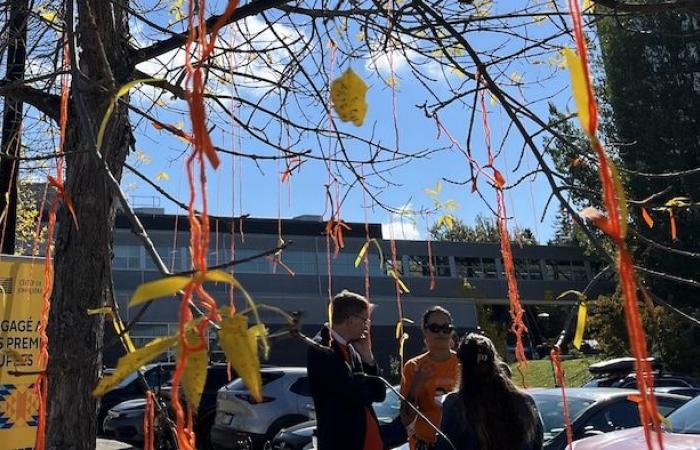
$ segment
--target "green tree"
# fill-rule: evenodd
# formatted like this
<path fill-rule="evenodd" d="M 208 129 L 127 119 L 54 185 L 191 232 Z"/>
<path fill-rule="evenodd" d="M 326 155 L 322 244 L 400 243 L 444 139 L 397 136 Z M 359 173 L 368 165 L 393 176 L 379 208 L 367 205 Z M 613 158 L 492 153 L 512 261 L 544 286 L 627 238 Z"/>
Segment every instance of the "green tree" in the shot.
<path fill-rule="evenodd" d="M 640 308 L 648 346 L 652 354 L 660 356 L 670 370 L 674 370 L 696 375 L 700 374 L 700 348 L 696 345 L 689 344 L 700 340 L 700 329 L 696 327 L 678 327 L 678 319 L 665 308 L 648 303 L 641 303 Z M 592 307 L 588 324 L 588 336 L 597 340 L 603 353 L 609 357 L 630 356 L 629 340 L 625 325 L 624 310 L 621 297 L 618 292 L 613 295 L 598 297 Z M 694 311 L 696 315 L 700 310 L 696 307 Z"/>
<path fill-rule="evenodd" d="M 692 259 L 673 250 L 697 253 L 700 249 L 700 215 L 696 206 L 673 207 L 678 232 L 675 240 L 671 235 L 671 219 L 665 203 L 674 198 L 683 197 L 697 201 L 700 197 L 700 175 L 689 170 L 700 168 L 700 123 L 697 119 L 697 112 L 700 108 L 700 55 L 696 40 L 700 29 L 697 17 L 690 13 L 676 13 L 634 17 L 620 16 L 606 18 L 597 23 L 609 90 L 608 95 L 620 141 L 619 156 L 627 172 L 629 197 L 638 201 L 648 199 L 643 205 L 655 220 L 652 230 L 643 223 L 640 205 L 632 205 L 631 212 L 639 233 L 645 238 L 634 236 L 637 262 L 650 269 L 689 278 L 697 278 L 697 266 Z M 654 277 L 647 277 L 648 286 L 658 295 L 678 305 L 693 305 L 698 289 Z M 678 173 L 678 176 L 651 176 L 664 173 Z M 672 247 L 670 252 L 661 246 Z M 650 240 L 662 245 L 654 245 Z"/>
<path fill-rule="evenodd" d="M 500 236 L 496 220 L 478 214 L 475 218 L 474 225 L 469 225 L 459 218 L 454 219 L 451 228 L 443 224 L 437 225 L 433 225 L 429 231 L 432 240 L 458 242 L 489 243 L 496 243 L 500 242 Z M 536 245 L 538 241 L 530 229 L 526 228 L 522 230 L 513 230 L 510 234 L 512 241 L 522 245 Z"/>

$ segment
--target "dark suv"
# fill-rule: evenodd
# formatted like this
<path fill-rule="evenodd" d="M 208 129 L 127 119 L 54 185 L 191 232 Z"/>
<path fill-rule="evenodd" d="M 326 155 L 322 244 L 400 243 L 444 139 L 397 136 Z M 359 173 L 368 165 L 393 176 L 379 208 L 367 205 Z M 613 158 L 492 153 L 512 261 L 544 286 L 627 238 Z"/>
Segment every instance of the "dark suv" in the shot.
<path fill-rule="evenodd" d="M 634 365 L 634 358 L 624 357 L 599 362 L 591 365 L 589 369 L 594 378 L 582 387 L 609 387 L 637 389 L 637 380 Z M 691 377 L 667 372 L 664 371 L 662 362 L 654 358 L 648 358 L 654 374 L 654 387 L 700 388 L 700 381 Z"/>
<path fill-rule="evenodd" d="M 110 409 L 123 402 L 136 399 L 143 399 L 144 395 L 144 391 L 137 376 L 136 371 L 128 376 L 103 396 L 100 398 L 100 405 L 97 418 L 98 422 L 98 434 L 104 434 L 103 423 Z M 175 363 L 164 362 L 162 363 L 149 364 L 143 367 L 142 371 L 147 382 L 150 387 L 157 391 L 164 385 L 169 383 L 175 370 Z M 111 376 L 112 369 L 107 369 L 103 376 Z"/>
<path fill-rule="evenodd" d="M 132 444 L 140 444 L 143 440 L 143 420 L 146 402 L 142 393 L 140 398 L 128 401 L 117 405 L 109 411 L 104 422 L 104 433 L 108 436 Z M 217 391 L 229 381 L 227 368 L 226 364 L 214 364 L 208 367 L 207 377 L 199 407 L 195 419 L 195 430 L 197 438 L 197 448 L 202 449 L 210 449 L 210 430 L 215 417 Z M 170 402 L 171 386 L 162 387 L 161 395 L 165 404 L 169 406 Z M 236 377 L 234 372 L 231 377 Z"/>

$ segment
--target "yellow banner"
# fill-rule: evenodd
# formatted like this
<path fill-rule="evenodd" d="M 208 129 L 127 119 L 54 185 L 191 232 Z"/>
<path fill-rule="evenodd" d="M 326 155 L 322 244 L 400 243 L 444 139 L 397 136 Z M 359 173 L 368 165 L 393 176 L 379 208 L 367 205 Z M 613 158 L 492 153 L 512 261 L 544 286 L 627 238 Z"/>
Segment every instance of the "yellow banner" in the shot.
<path fill-rule="evenodd" d="M 42 302 L 43 280 L 43 260 L 39 258 L 19 257 L 3 255 L 0 258 L 0 436 L 1 448 L 9 450 L 25 450 L 34 448 L 36 434 L 38 401 L 33 388 L 37 377 L 36 373 L 39 369 L 39 339 L 38 328 Z M 27 371 L 29 375 L 21 375 Z"/>

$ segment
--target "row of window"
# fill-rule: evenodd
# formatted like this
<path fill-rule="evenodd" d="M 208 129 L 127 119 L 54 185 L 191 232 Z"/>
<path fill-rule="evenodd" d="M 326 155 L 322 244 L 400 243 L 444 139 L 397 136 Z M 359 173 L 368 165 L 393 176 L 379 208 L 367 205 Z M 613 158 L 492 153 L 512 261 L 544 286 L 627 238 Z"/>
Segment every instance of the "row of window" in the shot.
<path fill-rule="evenodd" d="M 504 265 L 501 259 L 482 257 L 458 257 L 436 256 L 431 259 L 427 256 L 410 255 L 398 257 L 395 265 L 388 262 L 385 267 L 381 267 L 378 255 L 368 253 L 369 265 L 368 269 L 371 276 L 387 275 L 392 266 L 401 275 L 415 278 L 428 277 L 448 277 L 490 279 L 505 278 Z M 289 270 L 296 274 L 304 275 L 327 274 L 329 267 L 333 275 L 357 276 L 365 273 L 365 264 L 355 267 L 356 254 L 341 253 L 335 257 L 322 253 L 303 251 L 284 250 L 279 261 L 271 257 L 259 258 L 235 265 L 235 273 L 285 273 Z M 514 259 L 517 278 L 525 280 L 542 280 L 587 281 L 590 277 L 584 261 L 525 259 Z M 113 268 L 120 270 L 156 270 L 155 264 L 141 246 L 116 246 L 114 250 Z M 190 270 L 190 258 L 189 251 L 183 247 L 175 249 L 157 247 L 156 249 L 167 267 L 172 271 Z M 230 248 L 210 252 L 207 265 L 212 266 L 232 260 Z M 235 259 L 240 260 L 258 255 L 259 251 L 247 249 L 235 250 Z"/>

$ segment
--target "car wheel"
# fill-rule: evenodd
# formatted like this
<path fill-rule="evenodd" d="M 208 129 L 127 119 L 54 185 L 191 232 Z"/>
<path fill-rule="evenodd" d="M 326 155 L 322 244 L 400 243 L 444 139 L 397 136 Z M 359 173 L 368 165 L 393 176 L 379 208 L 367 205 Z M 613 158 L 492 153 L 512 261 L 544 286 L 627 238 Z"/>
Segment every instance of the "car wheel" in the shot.
<path fill-rule="evenodd" d="M 289 416 L 284 416 L 274 421 L 270 426 L 266 434 L 265 441 L 263 444 L 262 449 L 265 449 L 266 445 L 270 444 L 278 432 L 284 428 L 293 426 L 305 421 L 309 419 L 305 416 L 297 415 L 291 415 Z"/>

